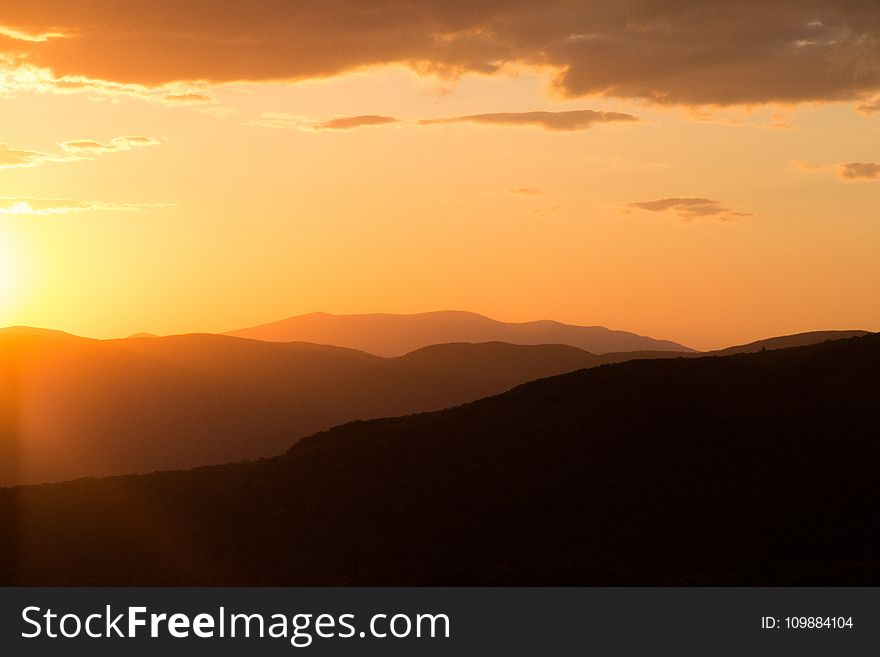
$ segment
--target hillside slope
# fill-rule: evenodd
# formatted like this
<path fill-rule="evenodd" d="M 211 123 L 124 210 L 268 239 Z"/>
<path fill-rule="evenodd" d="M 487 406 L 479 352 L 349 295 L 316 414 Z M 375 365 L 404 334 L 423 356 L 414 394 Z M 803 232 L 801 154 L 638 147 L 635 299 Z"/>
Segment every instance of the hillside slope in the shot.
<path fill-rule="evenodd" d="M 880 463 L 880 404 L 880 334 L 805 347 L 726 357 L 639 361 L 599 367 L 529 383 L 502 395 L 441 412 L 349 424 L 304 440 L 282 456 L 258 462 L 142 476 L 0 490 L 0 551 L 9 556 L 0 562 L 0 582 L 24 584 L 378 584 L 880 584 L 880 489 L 876 484 Z"/>
<path fill-rule="evenodd" d="M 595 356 L 568 346 L 442 345 L 390 360 L 353 350 L 302 343 L 268 343 L 214 335 L 193 335 L 101 341 L 21 329 L 0 334 L 0 485 L 56 481 L 78 477 L 185 468 L 276 455 L 290 447 L 296 439 L 348 421 L 440 409 L 501 392 L 526 381 L 595 365 Z"/>

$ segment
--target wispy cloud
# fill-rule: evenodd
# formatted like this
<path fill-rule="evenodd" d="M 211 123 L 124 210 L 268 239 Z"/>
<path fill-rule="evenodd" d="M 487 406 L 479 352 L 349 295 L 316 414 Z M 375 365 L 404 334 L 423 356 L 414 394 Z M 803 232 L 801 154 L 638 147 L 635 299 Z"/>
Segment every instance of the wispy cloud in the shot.
<path fill-rule="evenodd" d="M 597 124 L 621 122 L 625 123 L 638 122 L 638 117 L 625 113 L 588 110 L 570 110 L 568 111 L 541 111 L 490 113 L 420 120 L 419 124 L 423 126 L 462 123 L 475 123 L 500 126 L 536 126 L 552 131 L 567 131 L 584 130 L 592 127 Z"/>
<path fill-rule="evenodd" d="M 870 115 L 880 111 L 880 94 L 864 101 L 857 105 L 856 110 L 864 114 Z"/>
<path fill-rule="evenodd" d="M 91 211 L 144 212 L 152 209 L 167 208 L 172 208 L 175 204 L 161 203 L 120 203 L 85 201 L 66 199 L 45 199 L 29 197 L 0 197 L 0 215 L 18 215 L 41 216 L 66 215 Z"/>
<path fill-rule="evenodd" d="M 532 210 L 533 214 L 536 214 L 540 216 L 547 216 L 560 210 L 562 206 L 557 205 L 541 208 L 537 208 Z"/>
<path fill-rule="evenodd" d="M 114 138 L 107 143 L 89 139 L 72 140 L 63 142 L 60 145 L 65 152 L 71 154 L 97 154 L 127 151 L 147 146 L 157 145 L 161 141 L 148 137 L 139 135 L 137 136 L 122 136 Z"/>
<path fill-rule="evenodd" d="M 876 162 L 851 162 L 837 165 L 838 174 L 841 179 L 847 181 L 855 181 L 880 180 L 880 163 Z"/>
<path fill-rule="evenodd" d="M 684 221 L 689 222 L 699 218 L 709 218 L 721 221 L 738 221 L 755 215 L 753 213 L 728 207 L 717 200 L 699 197 L 667 197 L 649 201 L 627 203 L 625 207 L 631 211 L 643 211 L 661 213 L 671 212 Z"/>
<path fill-rule="evenodd" d="M 790 162 L 791 166 L 799 171 L 806 172 L 817 172 L 826 170 L 828 167 L 820 163 L 801 160 L 794 160 Z"/>
<path fill-rule="evenodd" d="M 318 119 L 311 117 L 280 112 L 265 112 L 257 119 L 246 124 L 262 127 L 277 128 L 293 128 L 305 131 L 317 132 L 324 131 L 345 131 L 364 127 L 388 125 L 401 122 L 396 118 L 391 116 L 377 115 L 363 115 L 336 117 L 331 119 Z"/>
<path fill-rule="evenodd" d="M 510 190 L 510 193 L 518 195 L 531 196 L 538 196 L 543 194 L 545 192 L 542 189 L 533 187 L 518 187 Z"/>
<path fill-rule="evenodd" d="M 14 148 L 10 147 L 5 144 L 0 144 L 0 169 L 26 167 L 33 167 L 47 161 L 51 161 L 57 157 L 38 151 Z"/>
<path fill-rule="evenodd" d="M 179 104 L 199 104 L 212 102 L 214 100 L 211 94 L 203 92 L 174 92 L 165 94 L 163 98 L 170 103 Z"/>
<path fill-rule="evenodd" d="M 220 103 L 212 93 L 198 85 L 183 83 L 173 83 L 157 86 L 92 78 L 80 75 L 56 75 L 52 70 L 23 61 L 20 57 L 5 55 L 0 51 L 0 96 L 9 96 L 22 93 L 69 95 L 86 95 L 96 99 L 115 100 L 123 98 L 131 98 L 172 107 L 191 107 L 201 112 L 218 115 L 227 114 L 236 111 Z"/>
<path fill-rule="evenodd" d="M 24 31 L 10 27 L 0 25 L 0 36 L 4 36 L 19 41 L 34 43 L 41 43 L 58 38 L 65 38 L 70 35 L 59 32 L 48 31 L 33 33 Z"/>
<path fill-rule="evenodd" d="M 311 128 L 318 131 L 325 130 L 349 130 L 361 127 L 386 125 L 400 122 L 395 117 L 378 115 L 358 115 L 360 116 L 342 117 L 336 118 L 314 124 Z"/>
<path fill-rule="evenodd" d="M 0 144 L 0 169 L 9 168 L 21 168 L 34 167 L 49 162 L 73 162 L 91 158 L 102 154 L 128 151 L 138 148 L 159 144 L 158 140 L 148 137 L 139 135 L 116 137 L 106 143 L 97 140 L 87 139 L 69 140 L 59 144 L 63 153 L 49 153 L 27 149 L 14 148 L 4 144 Z"/>
<path fill-rule="evenodd" d="M 796 129 L 794 125 L 784 113 L 776 111 L 772 113 L 769 121 L 760 126 L 771 129 L 786 130 Z"/>

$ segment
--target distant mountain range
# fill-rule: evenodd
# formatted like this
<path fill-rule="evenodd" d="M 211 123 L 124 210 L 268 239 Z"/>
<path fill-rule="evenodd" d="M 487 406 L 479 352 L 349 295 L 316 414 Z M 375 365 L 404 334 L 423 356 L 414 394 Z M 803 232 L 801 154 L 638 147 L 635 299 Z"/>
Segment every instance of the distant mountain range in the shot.
<path fill-rule="evenodd" d="M 515 345 L 499 343 L 433 345 L 396 358 L 383 358 L 351 349 L 305 343 L 270 343 L 226 336 L 200 334 L 101 341 L 81 338 L 56 331 L 18 327 L 0 331 L 0 486 L 193 467 L 277 455 L 301 438 L 345 422 L 442 409 L 506 391 L 513 386 L 539 378 L 632 359 L 695 357 L 695 352 L 629 352 L 595 355 L 567 345 Z M 771 345 L 825 340 L 830 334 L 817 332 L 766 343 Z M 752 345 L 734 349 L 755 350 Z"/>
<path fill-rule="evenodd" d="M 401 355 L 429 345 L 448 343 L 481 343 L 494 341 L 525 345 L 564 344 L 597 354 L 638 351 L 671 351 L 688 352 L 693 350 L 679 344 L 597 326 L 574 326 L 548 320 L 519 323 L 503 323 L 475 313 L 457 311 L 439 311 L 406 315 L 396 314 L 333 315 L 326 313 L 315 313 L 297 316 L 269 324 L 230 332 L 232 336 L 275 342 L 303 341 L 352 348 L 383 356 Z"/>
<path fill-rule="evenodd" d="M 348 424 L 303 440 L 282 456 L 256 462 L 163 473 L 0 490 L 0 584 L 494 585 L 701 584 L 732 585 L 880 585 L 880 507 L 878 427 L 880 423 L 880 334 L 807 346 L 731 356 L 642 360 L 589 369 L 528 383 L 504 394 L 440 412 Z M 219 339 L 198 351 L 207 363 L 211 348 L 229 352 L 237 342 Z"/>
<path fill-rule="evenodd" d="M 0 428 L 0 486 L 94 476 L 192 467 L 275 455 L 290 447 L 297 439 L 347 421 L 399 415 L 447 407 L 499 393 L 523 382 L 598 364 L 595 355 L 564 345 L 520 346 L 499 343 L 431 346 L 391 360 L 354 350 L 304 343 L 268 343 L 216 335 L 191 335 L 102 341 L 79 338 L 61 333 L 20 329 L 0 333 Z"/>

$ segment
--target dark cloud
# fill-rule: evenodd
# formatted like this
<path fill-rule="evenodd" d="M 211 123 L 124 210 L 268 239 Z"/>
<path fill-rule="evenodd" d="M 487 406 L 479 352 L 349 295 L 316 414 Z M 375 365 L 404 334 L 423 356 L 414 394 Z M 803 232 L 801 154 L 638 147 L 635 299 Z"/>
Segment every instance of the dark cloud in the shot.
<path fill-rule="evenodd" d="M 632 210 L 639 210 L 653 212 L 672 212 L 685 221 L 691 221 L 698 218 L 711 218 L 722 221 L 736 221 L 754 215 L 751 213 L 733 209 L 724 205 L 719 201 L 712 199 L 697 197 L 668 197 L 650 201 L 629 203 L 626 207 Z"/>
<path fill-rule="evenodd" d="M 55 74 L 153 86 L 178 81 L 294 80 L 329 76 L 375 64 L 406 63 L 419 70 L 451 75 L 469 71 L 492 73 L 507 63 L 550 66 L 557 72 L 553 82 L 562 94 L 572 97 L 593 94 L 646 99 L 664 103 L 711 104 L 852 100 L 871 108 L 870 98 L 880 92 L 880 14 L 876 0 L 741 0 L 582 0 L 341 0 L 290 2 L 286 0 L 187 0 L 112 2 L 108 0 L 5 2 L 0 54 L 23 54 L 29 62 L 52 69 Z"/>
<path fill-rule="evenodd" d="M 860 180 L 880 180 L 880 163 L 874 162 L 852 162 L 838 165 L 838 174 L 841 179 L 849 181 Z"/>
<path fill-rule="evenodd" d="M 461 123 L 478 123 L 494 125 L 527 125 L 538 126 L 551 131 L 570 131 L 587 129 L 598 123 L 625 122 L 634 122 L 640 120 L 633 115 L 616 112 L 604 112 L 589 110 L 573 110 L 556 112 L 544 111 L 497 113 L 491 113 L 432 119 L 426 119 L 419 121 L 419 125 L 427 125 Z"/>

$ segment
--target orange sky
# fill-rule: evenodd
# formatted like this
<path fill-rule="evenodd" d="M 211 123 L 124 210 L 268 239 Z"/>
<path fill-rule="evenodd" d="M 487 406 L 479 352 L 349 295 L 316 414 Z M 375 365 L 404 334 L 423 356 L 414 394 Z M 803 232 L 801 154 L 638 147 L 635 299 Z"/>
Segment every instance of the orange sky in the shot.
<path fill-rule="evenodd" d="M 714 2 L 621 3 L 398 1 L 299 3 L 164 3 L 61 2 L 3 3 L 0 24 L 0 325 L 32 324 L 92 336 L 228 330 L 307 312 L 411 312 L 439 309 L 473 310 L 508 322 L 544 318 L 624 329 L 707 349 L 784 333 L 829 328 L 880 329 L 880 18 L 874 0 L 816 4 L 792 2 L 737 4 Z"/>

